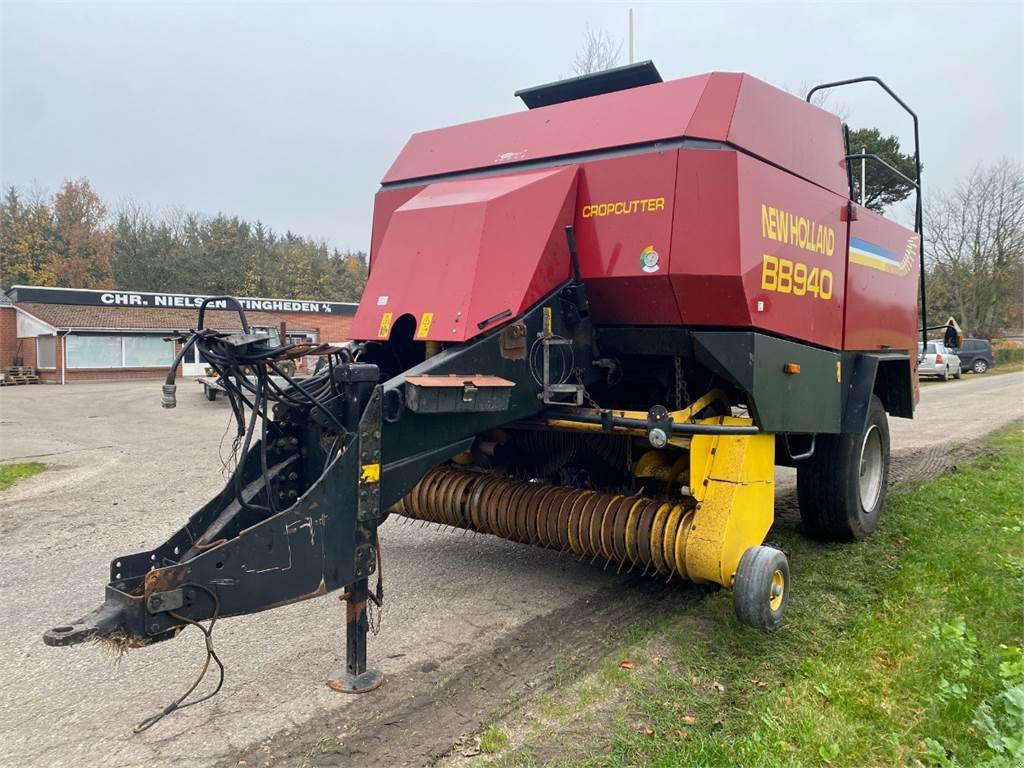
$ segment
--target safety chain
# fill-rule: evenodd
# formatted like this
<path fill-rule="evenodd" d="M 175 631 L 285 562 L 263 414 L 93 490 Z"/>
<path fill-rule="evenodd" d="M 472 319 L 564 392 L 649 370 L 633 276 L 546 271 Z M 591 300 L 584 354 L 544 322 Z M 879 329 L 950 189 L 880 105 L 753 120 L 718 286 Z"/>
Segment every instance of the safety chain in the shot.
<path fill-rule="evenodd" d="M 591 407 L 597 410 L 601 410 L 600 407 L 588 392 L 583 382 L 582 369 L 578 368 L 573 369 L 573 374 L 582 391 L 585 402 Z"/>
<path fill-rule="evenodd" d="M 377 580 L 375 592 L 368 595 L 368 599 L 366 605 L 368 628 L 373 636 L 378 636 L 381 627 L 383 612 L 383 589 L 382 566 L 380 544 L 378 539 L 376 546 L 377 568 Z"/>
<path fill-rule="evenodd" d="M 680 356 L 674 356 L 674 363 L 675 403 L 676 410 L 680 410 L 685 407 L 688 408 L 692 402 L 688 391 L 688 387 L 684 375 Z M 693 422 L 693 414 L 690 414 L 689 422 Z"/>

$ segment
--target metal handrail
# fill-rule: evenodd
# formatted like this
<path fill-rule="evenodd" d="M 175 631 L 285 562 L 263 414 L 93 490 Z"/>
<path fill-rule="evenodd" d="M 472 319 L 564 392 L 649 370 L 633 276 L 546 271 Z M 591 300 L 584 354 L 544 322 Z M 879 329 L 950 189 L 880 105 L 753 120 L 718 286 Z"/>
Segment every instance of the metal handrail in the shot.
<path fill-rule="evenodd" d="M 926 290 L 922 204 L 921 191 L 921 170 L 919 140 L 919 122 L 916 113 L 882 80 L 876 76 L 864 76 L 816 85 L 807 92 L 806 100 L 809 104 L 812 97 L 817 91 L 866 82 L 873 82 L 879 86 L 910 115 L 913 121 L 916 182 L 912 182 L 916 190 L 915 223 L 915 231 L 919 236 L 920 291 L 921 297 L 921 318 L 923 327 L 927 327 Z M 922 342 L 927 343 L 926 332 L 922 331 Z"/>

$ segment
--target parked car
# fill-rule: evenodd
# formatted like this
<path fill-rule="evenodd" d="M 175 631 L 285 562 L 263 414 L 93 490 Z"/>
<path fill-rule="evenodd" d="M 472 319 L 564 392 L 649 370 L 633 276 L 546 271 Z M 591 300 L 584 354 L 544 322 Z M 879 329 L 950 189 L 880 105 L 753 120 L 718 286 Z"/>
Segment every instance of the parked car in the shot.
<path fill-rule="evenodd" d="M 953 350 L 960 359 L 962 368 L 980 374 L 994 366 L 995 359 L 993 349 L 990 341 L 982 339 L 965 338 L 959 348 Z"/>
<path fill-rule="evenodd" d="M 929 342 L 926 347 L 919 342 L 918 346 L 919 358 L 918 373 L 919 377 L 928 376 L 934 376 L 940 378 L 944 381 L 948 381 L 950 377 L 961 379 L 962 371 L 960 358 L 949 348 L 940 342 Z"/>

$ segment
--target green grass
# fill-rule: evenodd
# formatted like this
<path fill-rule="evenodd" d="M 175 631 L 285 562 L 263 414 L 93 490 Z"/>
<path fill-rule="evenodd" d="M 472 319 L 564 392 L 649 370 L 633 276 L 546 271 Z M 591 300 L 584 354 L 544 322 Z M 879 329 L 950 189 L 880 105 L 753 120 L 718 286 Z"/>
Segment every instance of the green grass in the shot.
<path fill-rule="evenodd" d="M 590 766 L 1001 766 L 1024 765 L 1024 663 L 1020 648 L 1024 631 L 1024 430 L 1018 425 L 989 440 L 990 453 L 929 483 L 891 490 L 883 523 L 871 538 L 851 545 L 820 545 L 786 529 L 770 534 L 790 555 L 794 589 L 783 628 L 770 634 L 743 627 L 733 618 L 730 593 L 721 591 L 620 649 L 574 690 L 587 692 L 588 703 L 565 692 L 563 700 L 578 711 L 592 705 L 594 682 L 615 705 L 588 739 L 575 734 L 576 756 L 542 747 L 559 737 L 549 731 L 531 733 L 501 761 L 509 765 L 530 765 L 557 759 L 559 764 Z M 632 672 L 617 668 L 624 657 L 638 664 Z"/>
<path fill-rule="evenodd" d="M 485 753 L 491 754 L 499 752 L 507 746 L 508 742 L 508 734 L 497 725 L 493 724 L 485 729 L 481 734 L 480 739 L 480 750 Z"/>
<path fill-rule="evenodd" d="M 40 473 L 45 469 L 45 465 L 39 462 L 24 462 L 18 463 L 4 464 L 0 465 L 0 490 L 4 490 L 12 485 L 19 479 L 30 477 Z"/>

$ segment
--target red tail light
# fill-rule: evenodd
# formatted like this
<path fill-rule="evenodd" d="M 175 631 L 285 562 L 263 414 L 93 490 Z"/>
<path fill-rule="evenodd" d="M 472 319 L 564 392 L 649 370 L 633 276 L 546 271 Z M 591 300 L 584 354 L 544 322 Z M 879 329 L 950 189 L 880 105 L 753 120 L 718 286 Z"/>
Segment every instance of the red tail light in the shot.
<path fill-rule="evenodd" d="M 938 364 L 942 363 L 942 355 L 938 352 L 935 357 L 935 361 L 937 365 Z"/>

